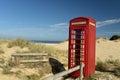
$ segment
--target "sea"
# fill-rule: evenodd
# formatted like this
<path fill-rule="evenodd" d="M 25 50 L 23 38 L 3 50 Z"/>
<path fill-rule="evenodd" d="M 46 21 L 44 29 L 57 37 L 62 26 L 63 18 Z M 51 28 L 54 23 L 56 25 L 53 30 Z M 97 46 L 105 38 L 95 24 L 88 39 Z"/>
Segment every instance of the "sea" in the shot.
<path fill-rule="evenodd" d="M 54 41 L 42 40 L 30 40 L 31 42 L 38 43 L 52 43 L 50 44 L 55 43 L 59 43 L 63 41 Z"/>

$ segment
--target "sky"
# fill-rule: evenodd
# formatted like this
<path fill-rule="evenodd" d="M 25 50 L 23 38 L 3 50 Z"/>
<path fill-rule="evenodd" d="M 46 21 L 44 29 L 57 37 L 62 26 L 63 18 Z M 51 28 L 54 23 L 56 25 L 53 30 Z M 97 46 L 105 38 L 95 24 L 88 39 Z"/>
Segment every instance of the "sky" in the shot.
<path fill-rule="evenodd" d="M 96 30 L 97 28 L 97 37 L 110 37 L 113 35 L 120 35 L 120 0 L 0 0 L 0 38 L 14 39 L 17 38 L 24 38 L 30 40 L 54 40 L 56 41 L 67 40 L 68 38 L 69 21 L 74 18 L 84 16 L 88 16 L 95 19 L 97 23 Z"/>

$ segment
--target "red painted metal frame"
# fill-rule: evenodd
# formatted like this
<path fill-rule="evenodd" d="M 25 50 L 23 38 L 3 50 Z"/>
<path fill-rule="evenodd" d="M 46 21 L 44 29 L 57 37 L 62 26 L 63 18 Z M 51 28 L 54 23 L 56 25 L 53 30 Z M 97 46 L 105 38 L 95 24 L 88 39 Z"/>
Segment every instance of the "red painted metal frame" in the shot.
<path fill-rule="evenodd" d="M 69 47 L 68 62 L 68 67 L 69 69 L 74 67 L 80 64 L 80 62 L 84 62 L 85 66 L 83 72 L 84 76 L 87 77 L 88 77 L 95 72 L 95 48 L 96 32 L 96 23 L 94 19 L 87 17 L 77 17 L 79 18 L 75 18 L 71 20 L 69 26 L 70 24 L 69 31 Z M 79 77 L 80 73 L 79 75 L 79 71 L 80 70 L 76 71 L 70 74 L 69 75 L 73 77 Z M 75 31 L 76 31 L 76 34 L 72 32 Z M 80 38 L 74 38 L 77 37 L 78 36 Z M 80 43 L 83 41 L 85 43 Z M 74 24 L 74 25 L 71 24 L 75 23 Z M 82 49 L 83 51 L 80 50 Z M 80 59 L 82 58 L 83 60 Z M 78 53 L 79 51 L 79 55 Z M 73 36 L 74 34 L 74 37 Z M 72 43 L 73 42 L 75 43 Z M 79 47 L 81 48 L 78 48 Z"/>

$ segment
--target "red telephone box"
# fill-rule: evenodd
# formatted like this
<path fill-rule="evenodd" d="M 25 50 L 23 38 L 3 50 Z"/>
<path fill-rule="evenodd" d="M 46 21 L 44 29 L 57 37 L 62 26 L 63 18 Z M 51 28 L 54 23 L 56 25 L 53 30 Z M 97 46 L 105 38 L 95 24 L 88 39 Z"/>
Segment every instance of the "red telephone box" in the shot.
<path fill-rule="evenodd" d="M 79 18 L 75 18 L 71 20 L 70 19 L 69 34 L 69 47 L 68 62 L 68 67 L 69 69 L 74 67 L 78 65 L 80 65 L 81 62 L 83 62 L 85 66 L 84 65 L 83 73 L 84 77 L 88 78 L 89 76 L 95 72 L 95 48 L 96 32 L 96 21 L 94 19 L 87 17 L 77 17 Z M 73 77 L 79 77 L 80 75 L 79 69 L 78 71 L 76 71 L 70 74 L 69 75 Z"/>

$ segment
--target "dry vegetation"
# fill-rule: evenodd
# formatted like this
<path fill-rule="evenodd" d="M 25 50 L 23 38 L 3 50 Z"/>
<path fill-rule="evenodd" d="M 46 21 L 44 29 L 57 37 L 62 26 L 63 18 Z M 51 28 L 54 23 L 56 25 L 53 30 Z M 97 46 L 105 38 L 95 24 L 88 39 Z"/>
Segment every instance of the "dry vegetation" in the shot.
<path fill-rule="evenodd" d="M 42 80 L 40 79 L 44 77 L 42 76 L 45 76 L 49 74 L 51 74 L 51 68 L 48 62 L 46 63 L 32 63 L 17 65 L 16 63 L 12 62 L 11 61 L 11 54 L 14 53 L 34 53 L 48 53 L 49 56 L 47 57 L 51 57 L 56 59 L 63 63 L 65 66 L 66 68 L 67 66 L 68 51 L 67 53 L 68 46 L 68 42 L 67 41 L 62 43 L 56 44 L 36 44 L 23 39 L 17 39 L 15 40 L 0 40 L 0 76 L 2 80 L 14 80 L 12 79 L 19 80 Z M 115 50 L 116 50 L 115 55 L 117 53 L 120 51 L 117 52 L 117 48 L 119 48 L 119 43 L 120 41 L 110 41 L 107 39 L 97 39 L 97 56 L 99 59 L 97 57 L 96 67 L 96 72 L 95 74 L 91 76 L 89 80 L 92 80 L 96 78 L 96 79 L 100 78 L 102 80 L 101 78 L 105 77 L 104 80 L 108 80 L 107 79 L 106 77 L 110 77 L 108 75 L 112 76 L 112 80 L 119 80 L 120 74 L 120 66 L 119 55 L 118 57 L 117 55 L 118 59 L 114 58 L 114 55 L 110 53 L 104 50 L 104 49 L 108 47 L 108 45 L 110 50 L 114 48 L 110 45 L 113 45 Z M 102 53 L 101 54 L 101 49 L 102 47 L 104 51 L 106 53 Z M 103 54 L 104 54 L 106 55 L 104 57 Z M 104 43 L 105 45 L 105 46 L 103 45 Z M 106 54 L 107 53 L 109 53 L 110 54 Z M 103 57 L 101 57 L 102 54 Z M 112 55 L 112 57 L 109 56 Z M 110 57 L 105 57 L 108 56 Z"/>
<path fill-rule="evenodd" d="M 120 62 L 117 58 L 117 60 L 107 59 L 107 60 L 103 62 L 104 61 L 97 61 L 96 70 L 103 72 L 108 72 L 112 73 L 118 77 L 120 77 Z"/>
<path fill-rule="evenodd" d="M 25 64 L 17 65 L 17 63 L 13 62 L 11 62 L 11 56 L 9 56 L 13 53 L 26 53 L 24 52 L 31 53 L 48 53 L 49 56 L 47 57 L 52 57 L 57 59 L 60 60 L 64 60 L 64 62 L 62 63 L 67 63 L 67 50 L 62 50 L 56 49 L 52 47 L 41 44 L 36 44 L 23 39 L 17 39 L 15 40 L 6 40 L 8 41 L 1 40 L 0 43 L 0 64 L 1 74 L 0 73 L 1 77 L 2 75 L 6 75 L 6 77 L 10 76 L 10 75 L 14 76 L 14 80 L 16 77 L 16 80 L 41 80 L 41 76 L 42 78 L 45 74 L 49 74 L 51 73 L 51 69 L 49 64 L 48 62 L 46 63 L 29 63 Z M 60 56 L 65 56 L 61 58 Z M 5 51 L 6 48 L 7 51 Z M 3 49 L 4 47 L 5 49 Z M 66 65 L 68 64 L 64 64 Z M 3 79 L 5 79 L 4 77 Z"/>

